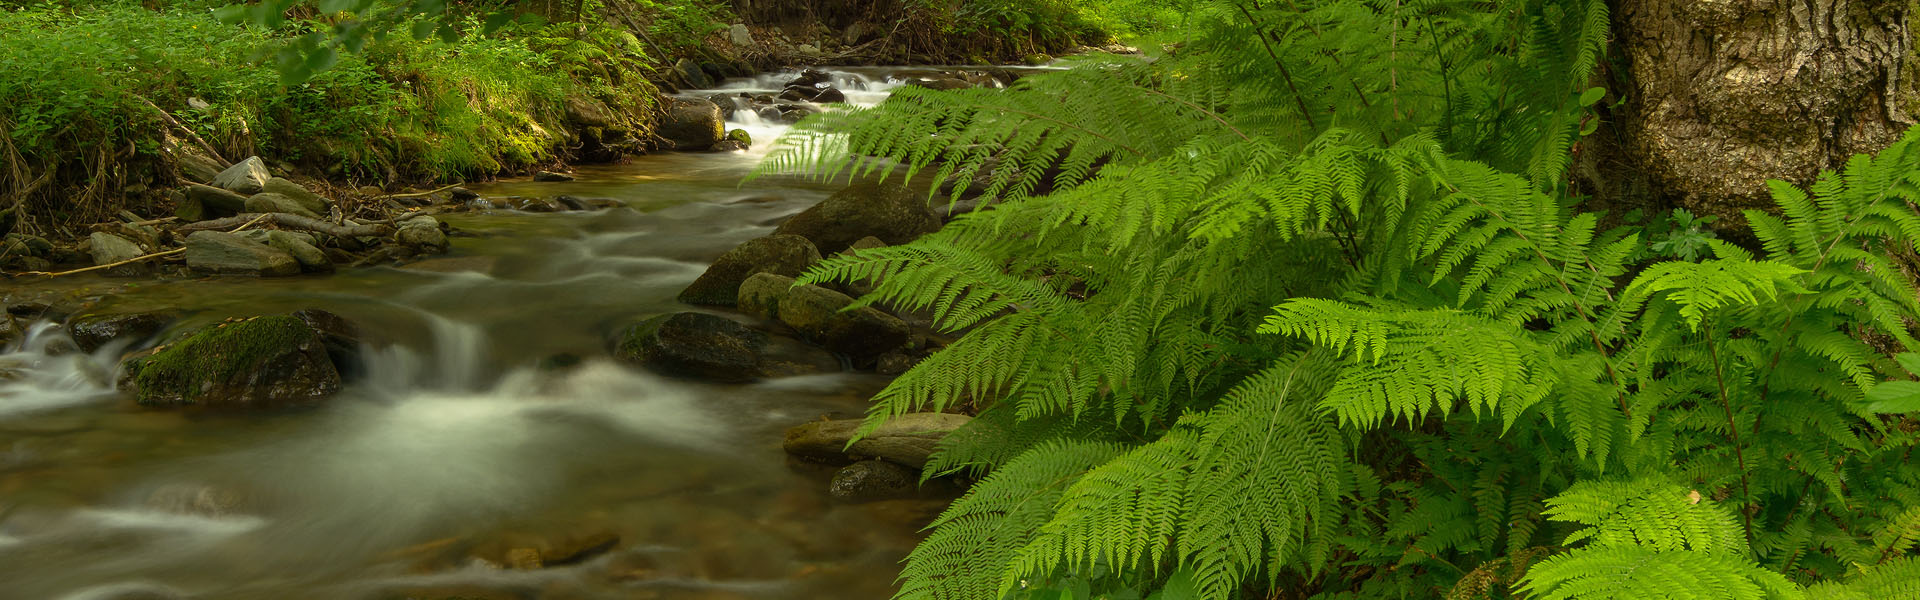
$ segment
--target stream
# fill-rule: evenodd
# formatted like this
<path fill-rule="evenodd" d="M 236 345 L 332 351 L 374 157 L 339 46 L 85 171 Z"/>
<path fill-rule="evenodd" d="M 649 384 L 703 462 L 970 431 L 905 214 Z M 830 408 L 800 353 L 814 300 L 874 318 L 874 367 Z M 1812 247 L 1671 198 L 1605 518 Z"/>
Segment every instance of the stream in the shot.
<path fill-rule="evenodd" d="M 690 309 L 673 298 L 718 255 L 844 187 L 782 176 L 741 183 L 784 128 L 742 111 L 735 117 L 757 142 L 749 152 L 637 156 L 627 164 L 578 167 L 572 183 L 508 181 L 470 187 L 486 197 L 567 195 L 615 199 L 626 207 L 594 212 L 452 214 L 440 216 L 461 231 L 449 254 L 402 266 L 356 269 L 321 278 L 128 280 L 87 275 L 0 290 L 0 304 L 101 297 L 87 312 L 179 311 L 170 331 L 184 331 L 232 317 L 321 308 L 347 316 L 369 333 L 369 372 L 319 409 L 279 414 L 190 414 L 139 409 L 112 388 L 119 346 L 79 354 L 58 326 L 43 322 L 1 355 L 0 421 L 0 600 L 391 598 L 690 599 L 887 598 L 900 561 L 944 501 L 902 500 L 853 505 L 833 504 L 824 489 L 829 468 L 791 463 L 779 446 L 786 427 L 823 416 L 856 417 L 885 377 L 853 372 L 724 385 L 670 379 L 608 359 L 609 333 L 641 317 Z M 896 84 L 887 68 L 835 72 L 851 103 L 871 105 Z M 535 569 L 505 569 L 523 547 L 580 554 L 579 561 Z M 788 74 L 770 74 L 687 95 L 777 90 Z"/>

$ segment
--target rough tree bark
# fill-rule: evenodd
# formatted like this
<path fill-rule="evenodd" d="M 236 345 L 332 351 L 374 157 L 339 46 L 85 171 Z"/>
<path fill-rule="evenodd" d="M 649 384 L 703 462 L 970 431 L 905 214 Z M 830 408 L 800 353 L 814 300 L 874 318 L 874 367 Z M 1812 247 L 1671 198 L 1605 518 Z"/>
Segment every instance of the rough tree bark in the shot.
<path fill-rule="evenodd" d="M 1588 149 L 1597 155 L 1587 178 L 1597 195 L 1614 203 L 1685 207 L 1697 213 L 1720 216 L 1724 225 L 1740 224 L 1739 210 L 1772 206 L 1763 181 L 1774 178 L 1809 183 L 1821 169 L 1838 167 L 1852 154 L 1879 150 L 1893 141 L 1913 122 L 1902 108 L 1907 94 L 1901 71 L 1910 50 L 1907 21 L 1911 0 L 1616 0 L 1613 78 L 1627 102 L 1611 116 L 1610 132 Z"/>

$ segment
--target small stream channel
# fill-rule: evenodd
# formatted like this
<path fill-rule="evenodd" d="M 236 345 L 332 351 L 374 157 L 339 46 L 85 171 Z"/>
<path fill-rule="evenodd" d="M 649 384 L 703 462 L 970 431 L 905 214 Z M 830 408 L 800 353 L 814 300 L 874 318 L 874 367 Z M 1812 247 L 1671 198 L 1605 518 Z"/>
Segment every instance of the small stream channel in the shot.
<path fill-rule="evenodd" d="M 607 359 L 607 334 L 633 319 L 688 308 L 673 299 L 714 257 L 828 196 L 838 187 L 779 176 L 740 184 L 784 127 L 760 122 L 744 110 L 737 117 L 758 143 L 747 153 L 645 155 L 623 165 L 581 167 L 568 183 L 501 182 L 472 188 L 487 197 L 568 195 L 617 199 L 625 208 L 586 213 L 487 213 L 441 217 L 469 235 L 455 238 L 451 254 L 400 267 L 350 270 L 334 276 L 259 280 L 226 278 L 134 282 L 86 276 L 0 290 L 0 302 L 101 297 L 90 312 L 178 309 L 178 331 L 233 317 L 318 307 L 348 316 L 376 338 L 369 375 L 319 409 L 285 414 L 201 415 L 142 410 L 111 389 L 118 347 L 89 355 L 71 352 L 58 327 L 45 323 L 0 358 L 17 379 L 0 378 L 0 600 L 143 598 L 247 599 L 356 598 L 729 599 L 886 598 L 901 559 L 944 503 L 925 499 L 842 506 L 828 501 L 821 468 L 790 464 L 778 444 L 785 427 L 822 416 L 855 417 L 885 378 L 852 372 L 727 385 L 671 380 Z M 894 71 L 874 68 L 835 73 L 851 102 L 870 105 L 885 97 Z M 578 563 L 530 570 L 502 569 L 516 547 L 581 547 Z M 776 90 L 791 74 L 771 74 L 688 95 Z"/>

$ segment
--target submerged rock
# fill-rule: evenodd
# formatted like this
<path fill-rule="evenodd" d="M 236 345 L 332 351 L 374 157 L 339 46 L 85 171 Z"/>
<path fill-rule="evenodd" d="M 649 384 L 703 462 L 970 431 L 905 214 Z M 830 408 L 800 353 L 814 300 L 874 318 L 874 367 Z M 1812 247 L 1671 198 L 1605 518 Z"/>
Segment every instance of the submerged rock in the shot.
<path fill-rule="evenodd" d="M 341 377 L 327 353 L 323 336 L 297 317 L 283 315 L 263 317 L 205 328 L 184 340 L 124 361 L 125 380 L 139 405 L 160 408 L 253 409 L 312 405 L 328 398 L 340 390 Z"/>
<path fill-rule="evenodd" d="M 285 252 L 236 234 L 216 231 L 199 231 L 187 236 L 185 258 L 189 267 L 199 273 L 262 276 L 280 276 L 295 275 L 300 272 L 300 263 L 295 257 Z"/>
<path fill-rule="evenodd" d="M 668 375 L 727 382 L 750 381 L 758 377 L 759 350 L 767 343 L 766 335 L 722 317 L 703 313 L 681 312 L 652 318 L 633 325 L 623 331 L 616 345 L 615 354 L 621 360 L 646 367 Z"/>
<path fill-rule="evenodd" d="M 797 276 L 821 259 L 821 254 L 807 238 L 791 235 L 772 235 L 747 241 L 721 255 L 706 271 L 677 297 L 683 302 L 707 305 L 735 305 L 742 283 L 755 274 L 770 273 L 792 277 Z"/>
<path fill-rule="evenodd" d="M 534 175 L 533 180 L 537 182 L 565 182 L 574 181 L 575 178 L 571 175 L 548 171 L 539 171 Z"/>
<path fill-rule="evenodd" d="M 940 440 L 972 419 L 968 416 L 944 413 L 909 413 L 889 419 L 883 426 L 849 446 L 864 421 L 853 419 L 810 422 L 788 429 L 782 447 L 791 454 L 802 457 L 839 462 L 849 460 L 853 457 L 872 457 L 917 469 L 923 467 Z"/>
<path fill-rule="evenodd" d="M 849 187 L 793 217 L 778 227 L 774 233 L 807 237 L 824 254 L 838 253 L 862 238 L 873 236 L 890 245 L 902 244 L 939 229 L 940 222 L 922 199 L 902 186 L 861 183 Z"/>
<path fill-rule="evenodd" d="M 879 460 L 865 460 L 846 466 L 834 474 L 829 484 L 829 493 L 835 499 L 843 502 L 857 503 L 909 498 L 918 494 L 919 474 L 918 470 L 887 461 Z"/>
<path fill-rule="evenodd" d="M 127 314 L 95 314 L 78 316 L 70 320 L 66 326 L 69 335 L 82 350 L 92 352 L 114 340 L 125 339 L 136 342 L 157 336 L 175 317 L 171 314 L 161 313 L 131 313 Z"/>

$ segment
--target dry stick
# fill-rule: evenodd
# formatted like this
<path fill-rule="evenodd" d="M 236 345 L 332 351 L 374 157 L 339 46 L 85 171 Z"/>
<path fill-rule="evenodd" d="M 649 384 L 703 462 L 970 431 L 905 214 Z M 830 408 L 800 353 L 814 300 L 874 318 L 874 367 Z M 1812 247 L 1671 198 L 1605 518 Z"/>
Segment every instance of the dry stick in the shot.
<path fill-rule="evenodd" d="M 372 199 L 389 199 L 419 197 L 428 196 L 456 188 L 465 184 L 457 183 L 436 189 L 424 192 L 419 192 L 378 196 Z"/>
<path fill-rule="evenodd" d="M 213 158 L 223 164 L 232 164 L 219 154 L 216 150 L 193 131 L 179 122 L 166 111 L 145 98 L 141 98 L 141 101 L 158 113 L 166 122 L 183 133 L 191 140 L 195 142 Z"/>
<path fill-rule="evenodd" d="M 371 225 L 349 226 L 331 223 L 321 220 L 288 213 L 250 213 L 225 218 L 200 222 L 178 227 L 176 232 L 190 232 L 223 228 L 250 218 L 255 221 L 269 220 L 279 226 L 317 232 L 340 237 L 362 237 L 386 235 L 390 229 Z"/>
<path fill-rule="evenodd" d="M 19 275 L 24 276 L 35 275 L 50 277 L 57 277 L 112 268 L 153 258 L 180 254 L 185 252 L 186 248 L 179 248 L 145 255 L 113 263 L 54 273 L 42 272 L 26 272 Z M 253 225 L 265 219 L 274 213 L 264 214 L 233 229 L 229 232 L 237 232 Z"/>

